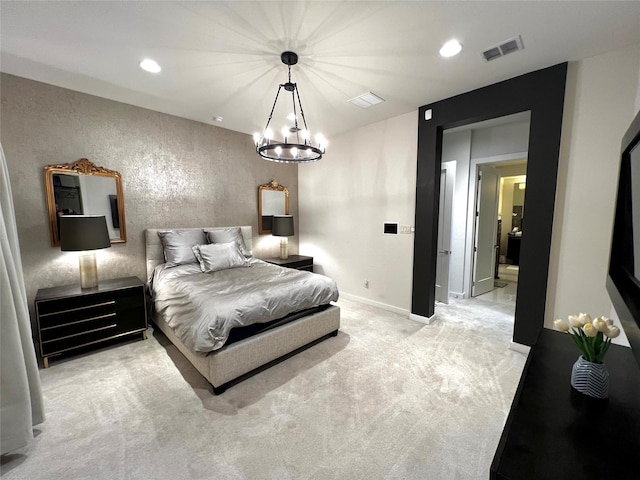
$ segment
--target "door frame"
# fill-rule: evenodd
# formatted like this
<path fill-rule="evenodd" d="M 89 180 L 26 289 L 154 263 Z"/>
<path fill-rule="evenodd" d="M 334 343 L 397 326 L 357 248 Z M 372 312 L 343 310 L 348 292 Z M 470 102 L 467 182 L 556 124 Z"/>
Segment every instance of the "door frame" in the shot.
<path fill-rule="evenodd" d="M 453 217 L 453 200 L 455 193 L 455 186 L 457 166 L 457 160 L 452 160 L 447 162 L 442 162 L 441 177 L 444 172 L 445 178 L 445 184 L 449 185 L 449 189 L 445 190 L 445 202 L 443 210 L 447 219 L 449 234 L 449 244 L 447 248 L 449 252 L 447 255 L 447 270 L 446 293 L 446 300 L 436 299 L 442 303 L 448 304 L 450 295 L 450 279 L 451 257 L 451 232 Z M 437 242 L 439 246 L 442 233 L 439 227 Z M 436 275 L 436 285 L 438 279 Z"/>
<path fill-rule="evenodd" d="M 467 234 L 465 240 L 465 265 L 468 265 L 463 274 L 463 279 L 465 287 L 464 298 L 468 298 L 472 297 L 474 240 L 475 234 L 475 211 L 477 192 L 477 177 L 480 165 L 491 164 L 500 165 L 500 163 L 523 159 L 527 159 L 527 152 L 519 152 L 521 153 L 508 154 L 472 159 L 470 163 L 469 188 L 469 193 L 467 211 Z M 475 178 L 470 174 L 475 172 Z"/>
<path fill-rule="evenodd" d="M 437 234 L 440 172 L 442 159 L 443 130 L 530 110 L 531 118 L 528 149 L 526 210 L 528 235 L 522 239 L 521 251 L 522 257 L 518 299 L 516 303 L 513 341 L 525 345 L 534 345 L 544 322 L 551 241 L 566 82 L 568 62 L 559 64 L 424 106 L 419 108 L 414 253 L 411 317 L 432 320 L 435 316 L 435 283 L 437 252 Z"/>
<path fill-rule="evenodd" d="M 478 166 L 476 166 L 476 201 L 474 205 L 474 211 L 477 212 L 474 216 L 473 231 L 473 247 L 472 264 L 471 269 L 472 273 L 471 296 L 474 298 L 482 294 L 475 291 L 479 280 L 476 276 L 477 275 L 478 255 L 478 248 L 481 242 L 480 237 L 479 224 L 481 219 L 479 202 L 483 196 L 483 191 L 486 186 L 483 182 L 484 171 Z M 492 164 L 484 164 L 491 169 L 496 178 L 495 186 L 492 197 L 495 201 L 495 210 L 492 211 L 493 215 L 493 219 L 490 224 L 491 226 L 491 251 L 490 272 L 489 276 L 484 279 L 492 288 L 482 293 L 487 293 L 495 289 L 495 245 L 497 234 L 497 220 L 499 211 L 500 181 L 500 173 Z"/>

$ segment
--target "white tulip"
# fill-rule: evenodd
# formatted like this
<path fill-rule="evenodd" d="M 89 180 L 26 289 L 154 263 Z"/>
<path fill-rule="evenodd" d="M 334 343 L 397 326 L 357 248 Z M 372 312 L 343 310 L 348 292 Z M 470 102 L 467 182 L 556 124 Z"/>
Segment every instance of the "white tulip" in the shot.
<path fill-rule="evenodd" d="M 612 319 L 605 317 L 601 317 L 604 318 L 608 326 L 612 326 L 614 325 L 614 321 Z"/>
<path fill-rule="evenodd" d="M 582 322 L 581 324 L 577 315 L 570 315 L 568 316 L 569 324 L 573 327 L 579 328 L 583 325 Z"/>
<path fill-rule="evenodd" d="M 611 338 L 615 338 L 619 336 L 620 334 L 620 329 L 617 327 L 613 326 L 609 326 L 607 331 L 604 332 L 607 337 Z"/>
<path fill-rule="evenodd" d="M 558 319 L 554 321 L 554 325 L 556 329 L 562 332 L 568 332 L 570 328 L 569 324 L 563 320 L 562 319 Z"/>
<path fill-rule="evenodd" d="M 591 323 L 592 320 L 590 315 L 587 313 L 579 313 L 578 315 L 578 319 L 581 325 L 583 326 L 589 323 Z"/>
<path fill-rule="evenodd" d="M 600 331 L 601 332 L 605 332 L 607 331 L 609 327 L 606 322 L 606 319 L 603 317 L 599 317 L 595 319 L 594 319 L 592 323 L 596 330 Z"/>
<path fill-rule="evenodd" d="M 596 336 L 598 332 L 596 328 L 594 327 L 592 323 L 586 323 L 582 328 L 583 332 L 585 333 L 587 337 L 594 337 Z"/>

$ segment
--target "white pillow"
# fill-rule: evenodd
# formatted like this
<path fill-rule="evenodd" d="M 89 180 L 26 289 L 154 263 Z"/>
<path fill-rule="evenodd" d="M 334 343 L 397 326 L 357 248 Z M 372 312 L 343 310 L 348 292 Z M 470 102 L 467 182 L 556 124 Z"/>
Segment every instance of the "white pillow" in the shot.
<path fill-rule="evenodd" d="M 200 264 L 201 270 L 206 273 L 209 273 L 232 268 L 243 267 L 249 266 L 250 262 L 242 255 L 235 241 L 228 243 L 223 243 L 200 245 L 195 245 L 192 250 Z"/>
<path fill-rule="evenodd" d="M 205 230 L 209 243 L 215 244 L 235 242 L 243 255 L 248 258 L 252 257 L 252 252 L 248 249 L 246 247 L 240 227 L 230 227 L 228 228 L 209 230 Z"/>

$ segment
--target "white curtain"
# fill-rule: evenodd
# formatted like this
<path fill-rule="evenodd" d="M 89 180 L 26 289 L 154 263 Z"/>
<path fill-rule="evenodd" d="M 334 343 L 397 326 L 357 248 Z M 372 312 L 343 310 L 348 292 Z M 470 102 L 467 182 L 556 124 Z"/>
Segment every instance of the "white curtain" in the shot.
<path fill-rule="evenodd" d="M 29 314 L 23 275 L 14 208 L 7 166 L 3 150 L 0 143 L 0 314 L 0 421 L 1 455 L 27 445 L 33 437 L 33 426 L 44 422 L 44 412 L 38 367 L 32 340 Z"/>

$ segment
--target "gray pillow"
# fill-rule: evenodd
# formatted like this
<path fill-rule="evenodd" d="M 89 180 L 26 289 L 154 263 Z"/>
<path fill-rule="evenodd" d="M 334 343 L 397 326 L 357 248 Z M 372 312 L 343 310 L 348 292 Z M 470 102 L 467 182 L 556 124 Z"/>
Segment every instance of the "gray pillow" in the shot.
<path fill-rule="evenodd" d="M 160 238 L 163 246 L 166 265 L 168 267 L 191 263 L 196 263 L 197 259 L 194 254 L 192 248 L 195 245 L 208 243 L 206 237 L 204 230 L 169 230 L 157 232 Z"/>
<path fill-rule="evenodd" d="M 245 267 L 250 265 L 249 261 L 242 255 L 235 242 L 223 243 L 200 245 L 193 246 L 193 252 L 200 264 L 201 270 L 206 273 L 209 273 L 232 268 Z"/>
<path fill-rule="evenodd" d="M 208 238 L 209 242 L 213 244 L 235 242 L 244 257 L 250 258 L 252 256 L 252 252 L 248 249 L 246 247 L 240 227 L 230 227 L 228 228 L 209 230 L 205 230 Z"/>

